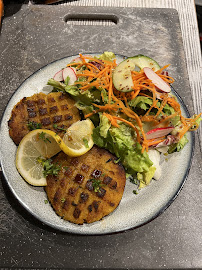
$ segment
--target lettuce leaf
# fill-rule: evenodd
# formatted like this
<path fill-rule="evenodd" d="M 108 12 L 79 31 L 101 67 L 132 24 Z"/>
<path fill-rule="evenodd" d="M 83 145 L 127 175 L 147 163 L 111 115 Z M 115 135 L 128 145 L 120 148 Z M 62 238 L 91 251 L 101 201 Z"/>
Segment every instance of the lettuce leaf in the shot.
<path fill-rule="evenodd" d="M 152 99 L 142 96 L 139 96 L 133 99 L 129 102 L 129 105 L 135 109 L 136 107 L 141 109 L 145 110 L 145 111 L 149 109 L 153 102 Z"/>
<path fill-rule="evenodd" d="M 152 166 L 150 167 L 148 172 L 138 173 L 137 174 L 137 179 L 138 179 L 140 183 L 139 185 L 139 189 L 143 188 L 148 185 L 149 185 L 151 181 L 154 176 L 156 169 L 154 166 Z"/>
<path fill-rule="evenodd" d="M 174 152 L 178 152 L 182 150 L 187 143 L 189 142 L 187 138 L 186 133 L 180 140 L 178 143 L 173 144 L 169 146 L 168 153 L 170 154 Z"/>
<path fill-rule="evenodd" d="M 100 136 L 103 136 L 101 137 L 106 138 L 107 136 L 108 131 L 111 126 L 111 125 L 107 117 L 102 114 L 100 116 Z"/>
<path fill-rule="evenodd" d="M 140 144 L 134 141 L 132 132 L 131 128 L 121 123 L 119 128 L 113 127 L 109 128 L 108 124 L 103 122 L 98 127 L 94 129 L 93 133 L 93 137 L 94 143 L 100 147 L 107 149 L 118 157 L 128 173 L 134 175 L 138 172 L 142 173 L 143 172 L 148 172 L 153 164 L 145 150 L 144 153 L 141 152 L 142 148 Z M 105 125 L 108 132 L 104 134 L 106 136 L 104 137 L 100 135 L 104 133 L 103 131 Z M 102 127 L 102 132 L 100 131 Z"/>
<path fill-rule="evenodd" d="M 143 96 L 137 96 L 137 97 L 130 101 L 129 104 L 133 109 L 135 111 L 141 113 L 141 111 L 137 111 L 140 109 L 144 111 L 146 111 L 150 108 L 153 103 L 153 100 L 150 98 Z M 166 104 L 163 109 L 163 113 L 164 113 L 168 116 L 169 116 L 175 113 L 175 111 L 170 105 Z M 179 117 L 178 115 L 171 118 L 170 117 L 170 121 L 174 127 L 175 126 L 178 125 L 180 120 L 180 115 Z M 151 114 L 155 115 L 157 111 L 157 109 L 153 108 L 150 113 Z M 157 105 L 160 109 L 161 103 L 160 99 L 157 103 Z M 161 117 L 162 115 L 163 114 L 158 115 Z"/>
<path fill-rule="evenodd" d="M 65 91 L 65 86 L 67 86 L 63 83 L 57 81 L 53 79 L 49 79 L 47 83 L 47 85 L 53 86 L 54 90 L 53 88 L 53 91 Z"/>
<path fill-rule="evenodd" d="M 105 52 L 101 55 L 98 57 L 98 59 L 103 60 L 110 61 L 114 61 L 112 60 L 116 57 L 114 53 L 112 52 L 106 52 L 108 51 Z"/>

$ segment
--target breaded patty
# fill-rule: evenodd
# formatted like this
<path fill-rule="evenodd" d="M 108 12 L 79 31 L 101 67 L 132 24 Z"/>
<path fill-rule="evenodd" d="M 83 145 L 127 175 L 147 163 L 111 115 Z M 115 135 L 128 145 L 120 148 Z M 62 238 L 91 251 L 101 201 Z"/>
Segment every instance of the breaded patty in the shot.
<path fill-rule="evenodd" d="M 98 221 L 110 213 L 115 210 L 121 200 L 124 190 L 126 179 L 125 171 L 121 164 L 114 163 L 115 157 L 106 150 L 95 146 L 89 151 L 80 157 L 72 158 L 61 152 L 54 158 L 53 163 L 60 165 L 61 169 L 58 176 L 47 176 L 47 185 L 45 189 L 49 200 L 56 213 L 64 219 L 77 224 L 90 223 Z"/>
<path fill-rule="evenodd" d="M 56 132 L 62 137 L 64 133 L 61 129 L 66 129 L 75 122 L 80 120 L 79 110 L 75 106 L 75 102 L 68 94 L 64 94 L 60 92 L 54 92 L 47 95 L 43 93 L 34 94 L 34 95 L 30 97 L 26 97 L 16 104 L 12 111 L 11 117 L 8 122 L 9 130 L 10 137 L 12 138 L 16 145 L 18 145 L 24 136 L 31 130 L 37 128 L 35 127 L 41 128 L 48 129 L 52 130 Z"/>

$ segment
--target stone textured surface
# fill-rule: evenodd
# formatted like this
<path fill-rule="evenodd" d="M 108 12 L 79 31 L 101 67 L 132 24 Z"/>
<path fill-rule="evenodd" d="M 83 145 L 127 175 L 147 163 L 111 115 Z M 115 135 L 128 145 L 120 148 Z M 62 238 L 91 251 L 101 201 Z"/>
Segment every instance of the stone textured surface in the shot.
<path fill-rule="evenodd" d="M 2 174 L 2 184 L 0 188 L 0 237 L 1 241 L 0 254 L 0 267 L 31 268 L 120 268 L 202 268 L 201 209 L 202 202 L 201 197 L 202 186 L 201 179 L 202 172 L 201 165 L 201 154 L 197 138 L 195 154 L 189 176 L 183 189 L 175 201 L 160 217 L 141 227 L 121 233 L 101 236 L 83 236 L 73 235 L 56 231 L 44 225 L 30 215 L 15 199 L 8 188 Z M 201 91 L 199 67 L 201 63 L 197 42 L 187 37 L 186 27 L 190 28 L 190 37 L 196 30 L 196 21 L 190 18 L 190 23 L 185 27 L 185 18 L 194 15 L 194 5 L 188 0 L 185 6 L 182 1 L 164 1 L 164 7 L 178 9 L 186 58 L 185 59 L 182 44 L 177 52 L 174 41 L 182 39 L 176 10 L 164 10 L 165 20 L 160 23 L 155 12 L 148 11 L 150 16 L 140 22 L 141 14 L 147 14 L 145 9 L 135 14 L 136 20 L 134 28 L 145 30 L 148 23 L 148 32 L 146 36 L 149 46 L 142 42 L 139 35 L 134 34 L 135 40 L 131 39 L 123 29 L 120 36 L 114 33 L 120 25 L 112 25 L 112 31 L 101 37 L 102 42 L 99 42 L 97 29 L 94 34 L 92 29 L 87 28 L 81 32 L 81 26 L 73 27 L 64 23 L 64 15 L 69 13 L 68 5 L 54 6 L 54 12 L 50 10 L 44 15 L 42 7 L 29 5 L 22 6 L 16 5 L 9 6 L 2 26 L 0 40 L 1 56 L 0 60 L 2 69 L 0 97 L 3 101 L 0 106 L 0 112 L 3 113 L 7 102 L 14 91 L 29 75 L 46 64 L 54 60 L 79 51 L 100 51 L 108 50 L 129 55 L 143 50 L 162 64 L 170 60 L 172 72 L 176 73 L 179 93 L 192 113 L 193 107 L 189 98 L 193 97 L 195 109 L 200 109 Z M 71 5 L 108 5 L 154 7 L 162 7 L 162 1 L 148 1 L 112 1 L 89 1 L 75 1 Z M 165 39 L 159 44 L 149 39 L 150 33 L 156 34 L 155 26 Z M 182 75 L 186 75 L 186 64 L 188 68 L 188 74 L 191 86 L 191 91 L 187 77 L 184 82 Z M 171 32 L 172 25 L 171 20 L 175 21 L 175 31 Z M 92 37 L 97 38 L 85 39 L 84 31 Z M 61 11 L 59 17 L 56 17 L 58 6 Z M 122 13 L 128 15 L 127 10 L 123 8 Z M 184 83 L 186 88 L 184 96 L 183 88 Z M 154 27 L 149 21 L 156 22 Z M 164 48 L 172 49 L 167 52 Z M 120 23 L 124 24 L 124 17 Z M 90 9 L 85 8 L 85 13 Z M 160 53 L 162 58 L 158 59 Z M 107 14 L 111 9 L 107 9 Z"/>

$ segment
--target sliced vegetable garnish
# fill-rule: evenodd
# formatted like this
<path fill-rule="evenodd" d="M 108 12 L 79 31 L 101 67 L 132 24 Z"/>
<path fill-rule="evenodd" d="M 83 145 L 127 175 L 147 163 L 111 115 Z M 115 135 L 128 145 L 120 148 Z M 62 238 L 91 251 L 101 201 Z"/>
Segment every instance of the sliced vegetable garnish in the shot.
<path fill-rule="evenodd" d="M 63 81 L 63 70 L 61 69 L 60 71 L 56 72 L 56 73 L 53 77 L 53 79 L 60 82 Z"/>
<path fill-rule="evenodd" d="M 98 114 L 103 115 L 107 118 L 110 124 L 109 126 L 119 128 L 121 122 L 131 128 L 134 134 L 134 142 L 138 142 L 142 148 L 142 153 L 152 147 L 165 141 L 167 136 L 178 123 L 182 126 L 175 135 L 175 139 L 179 141 L 187 131 L 194 129 L 198 127 L 198 121 L 200 114 L 188 119 L 182 115 L 180 105 L 174 96 L 170 94 L 171 89 L 170 85 L 175 81 L 172 77 L 168 76 L 168 72 L 165 70 L 169 65 L 165 66 L 161 68 L 156 61 L 148 57 L 141 55 L 131 57 L 126 59 L 117 66 L 116 60 L 112 58 L 111 59 L 80 55 L 74 61 L 68 64 L 65 71 L 76 67 L 77 71 L 76 75 L 77 79 L 71 89 L 69 85 L 67 87 L 63 86 L 63 90 L 71 94 L 79 102 L 77 107 L 83 111 L 85 118 L 93 117 Z M 149 124 L 150 126 L 149 131 L 145 132 L 145 127 Z M 136 65 L 140 70 L 135 70 Z M 107 131 L 101 133 L 107 135 Z M 56 85 L 51 82 L 52 85 Z M 97 91 L 95 96 L 95 90 Z"/>
<path fill-rule="evenodd" d="M 168 127 L 166 128 L 156 128 L 151 130 L 146 133 L 146 137 L 148 140 L 153 139 L 154 139 L 168 135 L 174 128 L 175 127 Z"/>
<path fill-rule="evenodd" d="M 171 88 L 169 84 L 167 83 L 159 76 L 150 68 L 146 67 L 143 68 L 145 75 L 146 75 L 148 79 L 150 79 L 155 86 L 161 91 L 168 93 L 171 91 Z"/>
<path fill-rule="evenodd" d="M 63 79 L 64 83 L 67 79 L 68 77 L 68 83 L 66 84 L 70 85 L 73 85 L 77 79 L 76 73 L 74 69 L 75 68 L 67 67 L 65 68 L 64 68 L 62 72 Z"/>

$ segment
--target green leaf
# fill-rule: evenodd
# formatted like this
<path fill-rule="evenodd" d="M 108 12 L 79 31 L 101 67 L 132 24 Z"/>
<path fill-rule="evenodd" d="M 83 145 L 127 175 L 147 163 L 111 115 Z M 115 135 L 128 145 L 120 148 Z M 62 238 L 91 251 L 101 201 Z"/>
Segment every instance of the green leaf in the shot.
<path fill-rule="evenodd" d="M 48 142 L 51 143 L 50 139 L 46 137 L 46 133 L 42 132 L 40 133 L 39 134 L 39 139 L 43 140 L 46 144 Z"/>
<path fill-rule="evenodd" d="M 152 166 L 150 167 L 148 172 L 138 173 L 137 174 L 137 178 L 140 182 L 139 188 L 141 189 L 142 188 L 150 184 L 151 181 L 155 173 L 156 169 L 154 166 Z"/>
<path fill-rule="evenodd" d="M 65 84 L 64 84 L 53 79 L 49 79 L 47 83 L 47 85 L 50 85 L 54 87 L 54 89 L 58 90 L 59 91 L 65 91 Z"/>
<path fill-rule="evenodd" d="M 170 154 L 174 152 L 178 152 L 182 150 L 184 147 L 189 141 L 187 138 L 186 133 L 180 140 L 178 143 L 173 144 L 169 146 L 168 153 Z"/>
<path fill-rule="evenodd" d="M 70 77 L 68 76 L 67 76 L 64 82 L 66 86 L 67 84 L 68 86 L 69 80 L 70 82 Z"/>
<path fill-rule="evenodd" d="M 101 55 L 98 57 L 98 59 L 103 60 L 110 61 L 114 61 L 112 60 L 116 57 L 114 53 L 112 52 L 106 52 L 108 51 L 105 52 Z"/>
<path fill-rule="evenodd" d="M 145 172 L 149 171 L 149 169 L 153 164 L 149 158 L 148 154 L 146 152 L 142 153 L 142 148 L 140 144 L 134 141 L 134 135 L 131 128 L 121 123 L 119 128 L 112 127 L 108 130 L 106 139 L 100 135 L 100 126 L 96 127 L 93 131 L 93 137 L 94 143 L 100 147 L 107 149 L 111 152 L 115 154 L 120 160 L 127 172 L 135 176 L 137 172 Z"/>
<path fill-rule="evenodd" d="M 90 179 L 90 180 L 92 183 L 93 188 L 95 192 L 99 192 L 100 189 L 103 185 L 101 181 L 102 180 L 96 179 Z"/>
<path fill-rule="evenodd" d="M 43 126 L 41 125 L 43 124 L 39 123 L 33 121 L 29 121 L 27 125 L 28 129 L 31 131 L 37 129 L 39 129 Z"/>
<path fill-rule="evenodd" d="M 153 102 L 152 99 L 142 96 L 139 96 L 133 99 L 129 102 L 129 105 L 135 109 L 137 107 L 146 111 L 147 110 L 149 109 Z"/>
<path fill-rule="evenodd" d="M 111 124 L 107 117 L 102 114 L 100 114 L 100 125 L 99 123 L 100 129 L 100 135 L 105 138 L 107 137 L 107 135 L 108 131 L 111 126 Z"/>
<path fill-rule="evenodd" d="M 83 138 L 83 142 L 86 148 L 89 148 L 88 141 L 86 138 Z"/>
<path fill-rule="evenodd" d="M 57 124 L 53 124 L 53 128 L 57 130 L 66 132 L 67 130 L 63 128 L 58 126 Z"/>
<path fill-rule="evenodd" d="M 61 166 L 57 164 L 54 163 L 53 164 L 51 159 L 45 159 L 41 157 L 38 157 L 37 160 L 37 162 L 42 164 L 43 168 L 43 173 L 45 177 L 49 175 L 52 175 L 57 176 L 61 168 Z"/>
<path fill-rule="evenodd" d="M 74 85 L 68 85 L 66 86 L 65 87 L 65 92 L 66 92 L 75 97 L 80 95 L 80 92 L 78 87 Z"/>

